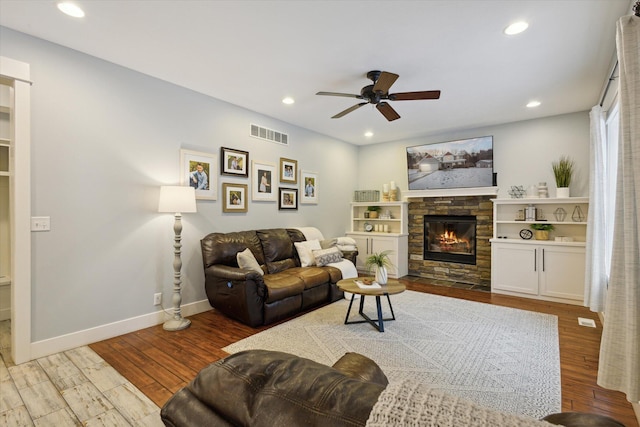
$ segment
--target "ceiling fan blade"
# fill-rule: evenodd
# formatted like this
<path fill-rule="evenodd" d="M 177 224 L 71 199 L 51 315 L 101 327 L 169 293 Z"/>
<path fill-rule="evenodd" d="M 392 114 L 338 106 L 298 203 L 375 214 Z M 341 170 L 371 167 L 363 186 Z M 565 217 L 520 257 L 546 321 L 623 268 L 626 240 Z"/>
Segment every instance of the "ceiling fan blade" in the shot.
<path fill-rule="evenodd" d="M 380 92 L 386 94 L 391 86 L 392 86 L 399 76 L 396 74 L 383 71 L 378 78 L 374 85 L 373 90 L 375 92 Z"/>
<path fill-rule="evenodd" d="M 439 99 L 441 91 L 439 90 L 434 90 L 432 91 L 427 91 L 407 92 L 391 94 L 388 95 L 388 99 L 393 101 L 410 100 L 418 100 L 435 99 Z"/>
<path fill-rule="evenodd" d="M 329 92 L 317 92 L 316 95 L 336 96 L 353 98 L 362 99 L 363 99 L 362 95 L 350 94 L 343 93 Z"/>
<path fill-rule="evenodd" d="M 376 107 L 383 115 L 388 121 L 392 121 L 400 118 L 400 116 L 391 106 L 391 105 L 386 102 L 381 102 L 376 105 Z"/>
<path fill-rule="evenodd" d="M 368 104 L 368 102 L 364 102 L 355 105 L 337 114 L 330 118 L 336 119 L 334 118 L 340 118 L 349 113 L 367 104 Z"/>

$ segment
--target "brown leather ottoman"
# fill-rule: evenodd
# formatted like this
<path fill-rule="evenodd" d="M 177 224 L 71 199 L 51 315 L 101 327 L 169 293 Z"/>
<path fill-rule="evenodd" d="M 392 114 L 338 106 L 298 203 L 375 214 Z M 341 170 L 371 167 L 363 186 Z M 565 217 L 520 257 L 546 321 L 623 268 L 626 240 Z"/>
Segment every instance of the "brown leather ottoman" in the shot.
<path fill-rule="evenodd" d="M 556 425 L 561 425 L 567 427 L 625 427 L 624 425 L 609 417 L 597 414 L 584 413 L 578 412 L 565 412 L 559 413 L 551 414 L 543 418 L 543 420 Z"/>

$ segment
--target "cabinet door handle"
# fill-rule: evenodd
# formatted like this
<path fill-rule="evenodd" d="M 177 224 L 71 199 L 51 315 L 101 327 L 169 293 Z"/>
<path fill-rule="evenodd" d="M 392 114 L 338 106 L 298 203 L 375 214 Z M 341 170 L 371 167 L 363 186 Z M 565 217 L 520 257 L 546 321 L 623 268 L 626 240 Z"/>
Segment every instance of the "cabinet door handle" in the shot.
<path fill-rule="evenodd" d="M 545 269 L 545 250 L 543 247 L 542 252 L 542 270 L 544 273 Z"/>
<path fill-rule="evenodd" d="M 534 271 L 537 271 L 537 249 L 534 249 Z"/>

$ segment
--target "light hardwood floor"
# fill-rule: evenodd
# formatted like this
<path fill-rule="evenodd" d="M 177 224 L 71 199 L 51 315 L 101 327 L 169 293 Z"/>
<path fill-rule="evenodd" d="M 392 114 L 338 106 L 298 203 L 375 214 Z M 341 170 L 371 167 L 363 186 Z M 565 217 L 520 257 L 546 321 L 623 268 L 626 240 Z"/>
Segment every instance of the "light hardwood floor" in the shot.
<path fill-rule="evenodd" d="M 90 345 L 89 346 L 159 406 L 163 405 L 171 395 L 189 382 L 205 366 L 227 355 L 221 348 L 267 328 L 263 327 L 254 329 L 226 317 L 214 310 L 190 317 L 192 324 L 189 329 L 176 332 L 165 332 L 160 325 Z M 632 407 L 622 393 L 603 389 L 596 384 L 599 349 L 602 327 L 596 314 L 583 307 L 493 294 L 476 290 L 462 289 L 452 286 L 434 286 L 425 279 L 407 276 L 401 280 L 412 290 L 549 314 L 558 316 L 562 386 L 562 410 L 596 413 L 610 416 L 630 427 L 639 427 Z M 591 328 L 578 325 L 578 317 L 594 319 L 597 327 Z"/>

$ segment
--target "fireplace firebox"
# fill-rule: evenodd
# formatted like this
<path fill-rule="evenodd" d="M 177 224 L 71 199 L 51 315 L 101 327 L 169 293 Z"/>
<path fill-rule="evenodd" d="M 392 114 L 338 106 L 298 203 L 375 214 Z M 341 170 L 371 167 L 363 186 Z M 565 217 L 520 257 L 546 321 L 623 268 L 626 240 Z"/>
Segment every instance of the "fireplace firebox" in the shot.
<path fill-rule="evenodd" d="M 437 215 L 424 215 L 424 259 L 438 261 L 458 263 L 476 265 L 476 226 L 477 222 L 475 216 Z"/>

